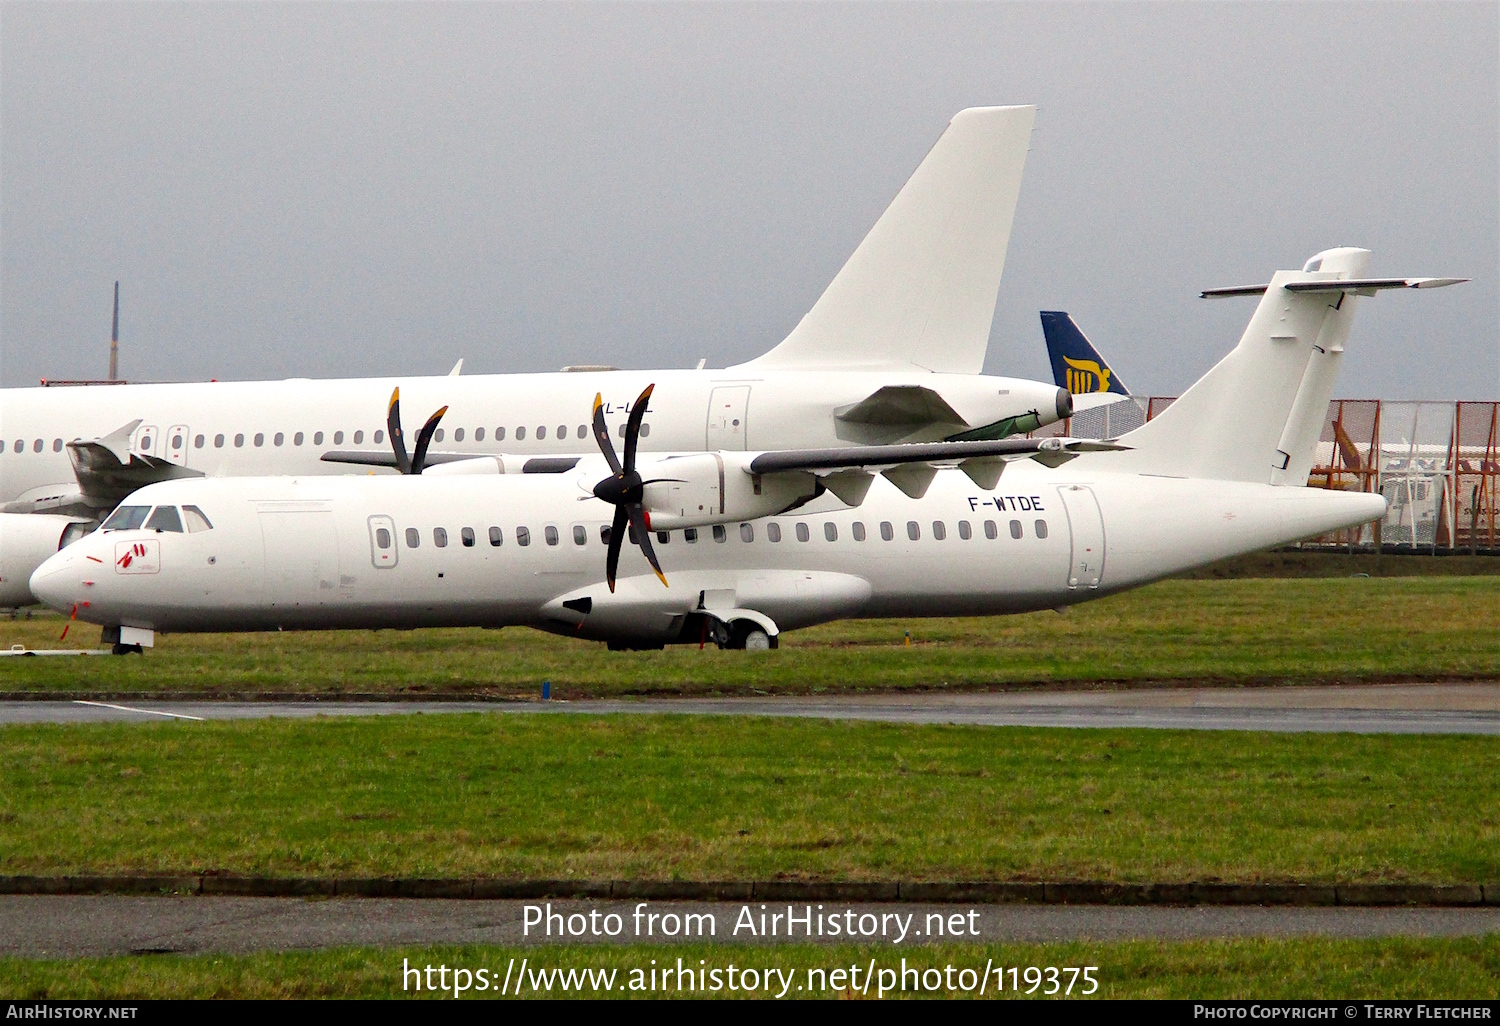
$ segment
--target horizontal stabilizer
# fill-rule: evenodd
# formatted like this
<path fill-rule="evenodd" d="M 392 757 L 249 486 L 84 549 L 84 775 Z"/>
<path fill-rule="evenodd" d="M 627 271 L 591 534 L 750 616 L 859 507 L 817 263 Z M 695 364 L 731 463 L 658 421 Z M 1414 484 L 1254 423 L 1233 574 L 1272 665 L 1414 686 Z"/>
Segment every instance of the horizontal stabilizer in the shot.
<path fill-rule="evenodd" d="M 764 474 L 779 472 L 864 467 L 885 467 L 911 463 L 948 462 L 1000 456 L 1023 457 L 1043 455 L 1064 457 L 1082 452 L 1117 451 L 1130 448 L 1114 442 L 1070 438 L 1050 437 L 1037 439 L 1012 438 L 989 441 L 921 443 L 765 452 L 755 456 L 750 465 L 751 473 Z"/>
<path fill-rule="evenodd" d="M 1035 106 L 969 108 L 959 113 L 813 307 L 781 343 L 749 365 L 775 369 L 810 367 L 927 369 L 934 372 L 976 374 L 982 370 L 1035 113 Z"/>
<path fill-rule="evenodd" d="M 1356 279 L 1325 281 L 1291 282 L 1281 286 L 1291 293 L 1350 293 L 1366 295 L 1373 295 L 1375 291 L 1400 288 L 1436 288 L 1467 282 L 1468 278 L 1382 278 L 1378 279 Z M 1264 294 L 1269 284 L 1217 288 L 1205 290 L 1200 294 L 1200 298 L 1221 298 Z"/>

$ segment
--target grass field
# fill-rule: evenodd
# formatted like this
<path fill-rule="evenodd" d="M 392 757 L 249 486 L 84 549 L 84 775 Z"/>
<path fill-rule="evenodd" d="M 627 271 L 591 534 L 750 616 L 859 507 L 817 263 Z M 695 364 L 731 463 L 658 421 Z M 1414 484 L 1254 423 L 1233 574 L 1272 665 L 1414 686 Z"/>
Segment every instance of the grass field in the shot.
<path fill-rule="evenodd" d="M 767 997 L 760 976 L 773 966 L 787 997 L 877 997 L 881 980 L 898 980 L 903 957 L 908 969 L 955 969 L 954 984 L 974 983 L 957 970 L 983 972 L 988 965 L 1026 967 L 1098 966 L 1096 998 L 1259 999 L 1495 999 L 1500 996 L 1500 935 L 1478 939 L 1266 940 L 960 945 L 912 948 L 782 946 L 760 949 L 718 946 L 514 949 L 458 946 L 386 950 L 352 949 L 245 956 L 158 956 L 42 961 L 0 959 L 0 995 L 16 999 L 179 998 L 349 998 L 440 997 L 444 995 L 402 989 L 402 964 L 489 970 L 497 981 L 489 991 L 464 993 L 466 998 L 493 999 L 508 966 L 528 958 L 529 980 L 555 969 L 615 970 L 613 977 L 594 977 L 617 997 L 678 997 L 678 992 L 631 992 L 632 970 L 641 969 L 643 986 L 653 965 L 728 968 L 756 970 L 757 991 L 729 991 L 723 975 L 719 997 Z M 808 970 L 858 967 L 861 987 L 871 958 L 878 974 L 868 993 L 817 988 L 829 975 L 809 975 Z M 564 990 L 555 975 L 551 990 L 526 988 L 526 997 L 595 996 L 592 988 Z M 1012 993 L 1007 971 L 1003 997 L 1025 996 Z M 993 996 L 995 977 L 990 976 L 986 996 Z M 1059 973 L 1059 990 L 1068 977 Z"/>
<path fill-rule="evenodd" d="M 12 726 L 0 729 L 0 874 L 128 871 L 622 879 L 1092 879 L 1126 881 L 1500 882 L 1500 738 L 1025 729 L 703 717 L 444 714 L 300 721 Z"/>
<path fill-rule="evenodd" d="M 145 657 L 0 659 L 0 691 L 53 693 L 158 691 L 535 695 L 542 680 L 550 680 L 559 697 L 655 693 L 775 693 L 946 687 L 973 688 L 1051 682 L 1182 680 L 1245 683 L 1494 677 L 1500 667 L 1500 577 L 1442 577 L 1169 581 L 1058 613 L 972 619 L 847 621 L 789 634 L 778 652 L 757 654 L 678 647 L 655 653 L 609 653 L 603 646 L 521 629 L 164 636 Z M 61 618 L 0 621 L 0 646 L 60 647 Z M 67 646 L 96 644 L 99 629 L 78 624 L 70 633 Z"/>

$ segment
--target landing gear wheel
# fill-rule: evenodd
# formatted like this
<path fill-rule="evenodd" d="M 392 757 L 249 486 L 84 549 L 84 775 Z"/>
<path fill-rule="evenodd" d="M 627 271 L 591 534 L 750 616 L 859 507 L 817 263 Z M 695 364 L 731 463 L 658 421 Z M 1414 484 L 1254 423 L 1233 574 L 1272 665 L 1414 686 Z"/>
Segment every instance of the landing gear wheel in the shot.
<path fill-rule="evenodd" d="M 757 628 L 749 631 L 744 637 L 743 648 L 747 651 L 769 651 L 772 647 L 772 642 L 769 636 L 762 630 Z"/>
<path fill-rule="evenodd" d="M 112 654 L 115 655 L 143 654 L 143 649 L 141 645 L 137 644 L 124 644 L 116 642 L 112 646 Z"/>

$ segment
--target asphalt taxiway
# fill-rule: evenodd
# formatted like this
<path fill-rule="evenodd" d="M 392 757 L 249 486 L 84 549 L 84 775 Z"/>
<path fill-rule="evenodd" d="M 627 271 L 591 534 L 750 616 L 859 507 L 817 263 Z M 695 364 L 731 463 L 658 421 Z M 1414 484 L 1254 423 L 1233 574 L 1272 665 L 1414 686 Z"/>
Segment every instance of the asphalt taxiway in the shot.
<path fill-rule="evenodd" d="M 571 714 L 646 713 L 777 716 L 909 723 L 1090 728 L 1139 728 L 1308 732 L 1500 734 L 1500 683 L 1329 686 L 1154 688 L 896 693 L 710 698 L 643 698 L 567 701 L 279 701 L 271 702 L 118 700 L 104 701 L 0 701 L 0 724 L 227 720 L 263 718 L 485 712 L 501 714 Z"/>
<path fill-rule="evenodd" d="M 535 925 L 525 932 L 525 905 L 546 908 L 546 902 L 427 899 L 331 899 L 99 896 L 0 896 L 0 955 L 45 958 L 142 953 L 241 953 L 354 945 L 381 947 L 427 944 L 490 944 L 501 945 L 672 942 L 683 938 L 662 935 L 659 917 L 654 934 L 637 936 L 632 924 L 637 902 L 552 901 L 549 910 L 564 918 L 597 911 L 599 924 L 612 912 L 620 917 L 619 934 L 611 938 L 601 931 L 560 937 L 566 925 L 558 925 L 550 939 Z M 1223 937 L 1303 937 L 1476 936 L 1500 931 L 1500 908 L 1330 908 L 866 904 L 820 904 L 810 909 L 868 929 L 857 941 L 901 948 L 957 938 L 928 931 L 936 916 L 949 926 L 961 919 L 964 939 L 976 941 L 1026 941 L 1155 939 L 1168 940 Z M 734 928 L 741 917 L 741 902 L 649 902 L 647 913 L 713 916 L 713 941 L 724 943 L 787 943 L 784 928 L 777 938 Z M 807 936 L 799 929 L 795 942 L 848 943 L 847 936 Z M 791 903 L 796 916 L 807 914 L 802 903 Z M 903 918 L 909 926 L 903 937 L 897 933 Z M 784 902 L 767 911 L 785 912 Z M 758 918 L 760 902 L 750 910 Z"/>

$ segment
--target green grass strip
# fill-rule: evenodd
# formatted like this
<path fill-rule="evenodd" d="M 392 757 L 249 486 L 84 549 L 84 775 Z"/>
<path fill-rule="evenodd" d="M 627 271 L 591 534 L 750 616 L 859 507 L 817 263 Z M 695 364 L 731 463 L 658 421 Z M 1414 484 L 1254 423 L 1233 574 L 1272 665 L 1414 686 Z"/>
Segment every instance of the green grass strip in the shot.
<path fill-rule="evenodd" d="M 1494 883 L 1500 871 L 1500 738 L 957 727 L 726 717 L 443 714 L 318 720 L 0 727 L 0 873 L 229 872 L 247 874 L 575 879 L 1104 880 L 1144 882 L 1235 881 Z"/>
<path fill-rule="evenodd" d="M 403 991 L 403 965 L 419 967 L 455 968 L 486 971 L 486 991 L 468 990 L 461 997 L 479 1000 L 496 999 L 508 966 L 512 971 L 507 996 L 514 996 L 521 960 L 528 959 L 526 997 L 604 997 L 589 984 L 565 989 L 555 970 L 594 970 L 595 987 L 611 980 L 614 997 L 703 997 L 703 991 L 686 992 L 675 985 L 678 960 L 688 969 L 753 969 L 757 989 L 729 991 L 726 973 L 713 997 L 766 998 L 764 970 L 777 969 L 775 991 L 786 986 L 786 997 L 877 997 L 882 969 L 898 982 L 903 967 L 921 973 L 885 997 L 979 997 L 978 990 L 962 990 L 989 966 L 1018 967 L 1022 992 L 1026 989 L 1024 967 L 1098 966 L 1095 998 L 1256 999 L 1497 999 L 1500 987 L 1500 935 L 1480 938 L 1347 940 L 1320 939 L 957 945 L 909 948 L 782 946 L 669 946 L 514 948 L 471 946 L 418 947 L 384 950 L 360 948 L 253 955 L 144 956 L 41 961 L 0 958 L 0 994 L 13 999 L 191 998 L 452 998 L 454 994 L 412 989 L 412 977 Z M 671 987 L 631 991 L 632 981 L 648 988 L 651 969 L 672 968 Z M 852 990 L 856 980 L 862 989 L 872 958 L 878 972 L 868 992 Z M 1017 997 L 1007 967 L 1002 998 Z M 1040 972 L 1037 999 L 1051 986 L 1048 975 Z M 831 970 L 853 968 L 859 973 L 833 978 Z M 984 996 L 997 996 L 992 974 Z M 1075 999 L 1085 986 L 1075 977 Z M 1069 977 L 1059 973 L 1059 990 Z M 941 990 L 924 989 L 940 980 Z"/>

